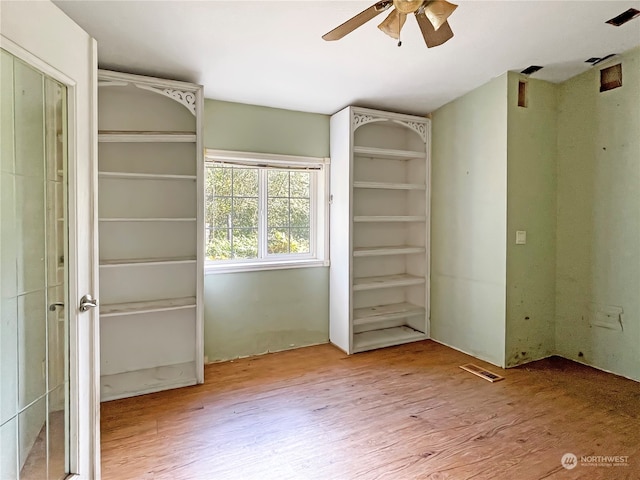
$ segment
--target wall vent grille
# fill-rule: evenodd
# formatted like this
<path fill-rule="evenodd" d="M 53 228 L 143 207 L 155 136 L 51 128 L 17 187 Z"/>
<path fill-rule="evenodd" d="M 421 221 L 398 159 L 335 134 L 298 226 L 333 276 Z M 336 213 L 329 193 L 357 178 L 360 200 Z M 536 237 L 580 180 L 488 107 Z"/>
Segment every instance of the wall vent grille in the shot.
<path fill-rule="evenodd" d="M 526 108 L 528 106 L 527 83 L 528 82 L 520 80 L 518 83 L 518 106 Z"/>
<path fill-rule="evenodd" d="M 600 92 L 608 91 L 622 86 L 622 64 L 617 64 L 600 70 Z"/>

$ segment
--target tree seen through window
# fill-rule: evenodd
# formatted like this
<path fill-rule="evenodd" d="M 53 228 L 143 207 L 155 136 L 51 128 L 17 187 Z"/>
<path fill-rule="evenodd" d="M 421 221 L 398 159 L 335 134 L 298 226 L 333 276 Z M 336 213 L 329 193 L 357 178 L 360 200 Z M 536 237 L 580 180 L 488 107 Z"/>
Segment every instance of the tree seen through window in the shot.
<path fill-rule="evenodd" d="M 213 164 L 207 167 L 205 192 L 206 198 L 205 222 L 207 235 L 206 242 L 207 257 L 211 260 L 256 259 L 267 256 L 310 253 L 311 211 L 311 175 L 309 171 Z"/>

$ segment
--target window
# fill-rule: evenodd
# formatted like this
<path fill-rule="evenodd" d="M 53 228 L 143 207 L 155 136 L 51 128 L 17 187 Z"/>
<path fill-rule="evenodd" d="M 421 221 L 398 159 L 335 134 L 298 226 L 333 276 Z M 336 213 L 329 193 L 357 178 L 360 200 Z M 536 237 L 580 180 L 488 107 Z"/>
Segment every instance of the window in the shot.
<path fill-rule="evenodd" d="M 207 272 L 222 272 L 318 265 L 324 265 L 326 257 L 326 181 L 328 170 L 327 159 L 206 150 L 205 199 L 205 243 L 207 262 Z"/>

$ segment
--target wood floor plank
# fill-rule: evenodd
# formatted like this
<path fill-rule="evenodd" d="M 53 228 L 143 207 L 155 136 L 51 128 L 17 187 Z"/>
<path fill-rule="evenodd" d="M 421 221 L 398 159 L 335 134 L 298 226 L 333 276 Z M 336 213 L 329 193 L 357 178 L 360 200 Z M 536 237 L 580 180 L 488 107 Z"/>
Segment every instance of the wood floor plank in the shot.
<path fill-rule="evenodd" d="M 102 471 L 104 479 L 239 480 L 300 479 L 304 480 L 523 479 L 640 479 L 640 384 L 561 359 L 552 358 L 504 371 L 430 340 L 348 356 L 328 344 L 206 366 L 206 384 L 102 404 Z M 560 458 L 567 452 L 582 455 L 628 455 L 628 466 L 606 467 L 579 465 L 571 471 L 561 467 Z M 458 368 L 469 361 L 505 377 L 503 381 L 491 384 Z"/>

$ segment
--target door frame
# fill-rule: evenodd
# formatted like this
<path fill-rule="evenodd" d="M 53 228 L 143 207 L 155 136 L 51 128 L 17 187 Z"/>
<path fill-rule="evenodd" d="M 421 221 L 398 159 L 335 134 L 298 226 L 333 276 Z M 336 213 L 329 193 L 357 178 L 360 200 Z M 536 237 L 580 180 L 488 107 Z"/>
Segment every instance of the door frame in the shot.
<path fill-rule="evenodd" d="M 100 478 L 99 328 L 97 308 L 81 313 L 78 308 L 79 299 L 87 293 L 97 297 L 98 287 L 97 188 L 97 43 L 51 2 L 0 2 L 1 30 L 0 47 L 31 66 L 63 84 L 67 89 L 67 124 L 68 128 L 67 185 L 68 240 L 69 244 L 68 274 L 69 282 L 68 299 L 75 308 L 68 304 L 69 330 L 69 377 L 70 381 L 69 402 L 70 407 L 69 466 L 72 473 L 69 478 L 91 480 Z"/>

